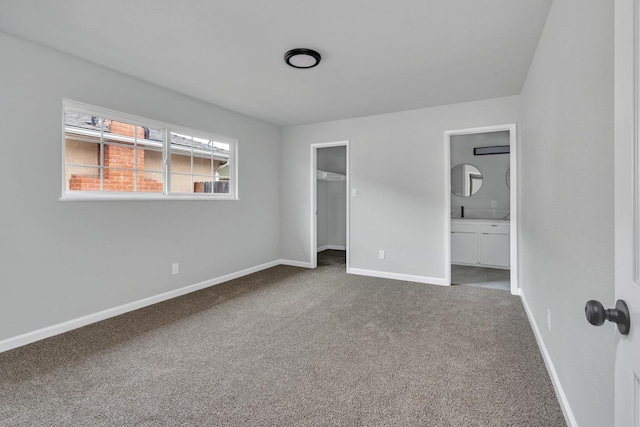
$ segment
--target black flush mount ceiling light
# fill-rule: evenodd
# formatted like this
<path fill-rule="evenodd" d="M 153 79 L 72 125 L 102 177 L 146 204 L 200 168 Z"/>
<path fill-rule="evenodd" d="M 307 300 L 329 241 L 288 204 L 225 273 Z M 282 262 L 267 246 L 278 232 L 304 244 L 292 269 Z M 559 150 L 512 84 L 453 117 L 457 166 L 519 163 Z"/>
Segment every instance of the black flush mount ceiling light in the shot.
<path fill-rule="evenodd" d="M 284 58 L 286 63 L 292 67 L 304 69 L 308 68 L 312 68 L 319 64 L 321 60 L 321 55 L 314 50 L 303 48 L 297 48 L 289 51 L 285 54 Z"/>

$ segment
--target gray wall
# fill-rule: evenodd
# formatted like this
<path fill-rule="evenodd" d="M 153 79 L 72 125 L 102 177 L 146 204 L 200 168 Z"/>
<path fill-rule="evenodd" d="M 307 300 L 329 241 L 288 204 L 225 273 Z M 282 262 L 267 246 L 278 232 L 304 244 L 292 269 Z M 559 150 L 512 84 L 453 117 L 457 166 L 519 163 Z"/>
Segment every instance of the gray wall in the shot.
<path fill-rule="evenodd" d="M 584 320 L 584 303 L 590 299 L 598 299 L 610 307 L 614 302 L 614 255 L 613 64 L 613 1 L 589 0 L 555 0 L 552 6 L 522 93 L 523 118 L 521 151 L 519 228 L 522 290 L 532 312 L 577 422 L 581 427 L 614 425 L 614 372 L 615 328 L 610 325 L 595 329 Z M 549 332 L 546 325 L 547 308 L 551 310 L 552 328 Z"/>
<path fill-rule="evenodd" d="M 333 246 L 346 247 L 346 181 L 336 181 L 334 182 L 329 182 L 328 189 L 328 204 L 327 217 L 328 221 L 327 240 L 327 244 Z"/>
<path fill-rule="evenodd" d="M 340 174 L 346 174 L 346 146 L 337 146 L 335 147 L 329 147 L 319 148 L 317 151 L 317 169 L 327 171 Z"/>
<path fill-rule="evenodd" d="M 0 70 L 0 127 L 3 133 L 3 153 L 0 157 L 0 179 L 4 188 L 0 220 L 0 259 L 2 274 L 0 302 L 0 340 L 269 262 L 279 259 L 279 129 L 275 127 L 32 44 L 0 34 L 1 65 Z M 237 138 L 239 142 L 239 201 L 138 201 L 60 202 L 62 163 L 61 143 L 62 97 L 119 111 Z M 180 275 L 171 275 L 172 262 L 180 262 Z"/>
<path fill-rule="evenodd" d="M 508 211 L 510 207 L 510 191 L 505 179 L 506 173 L 509 168 L 510 154 L 486 155 L 474 156 L 474 148 L 498 145 L 509 145 L 509 131 L 463 135 L 455 135 L 451 137 L 451 167 L 462 164 L 470 164 L 479 169 L 483 177 L 482 185 L 477 193 L 469 197 L 461 197 L 451 194 L 452 213 L 459 217 L 461 205 L 468 209 L 477 209 L 488 210 L 495 209 Z M 491 207 L 491 200 L 497 200 L 497 208 Z"/>
<path fill-rule="evenodd" d="M 346 247 L 346 181 L 331 181 L 317 180 L 317 247 L 321 248 L 328 245 L 333 246 Z"/>
<path fill-rule="evenodd" d="M 318 211 L 317 228 L 317 248 L 328 245 L 346 247 L 346 181 L 329 181 L 317 180 L 317 207 Z M 318 148 L 317 152 L 317 169 L 346 175 L 346 146 Z"/>
<path fill-rule="evenodd" d="M 449 166 L 444 164 L 444 130 L 519 122 L 520 100 L 517 96 L 419 110 L 287 128 L 282 129 L 281 164 L 286 165 L 281 174 L 281 258 L 309 263 L 310 197 L 309 170 L 310 144 L 315 143 L 349 140 L 350 173 L 351 187 L 357 189 L 358 195 L 350 198 L 350 266 L 354 268 L 443 279 L 445 275 L 444 253 L 445 203 L 444 184 L 445 170 L 448 178 Z M 378 249 L 386 249 L 386 260 L 378 259 Z"/>
<path fill-rule="evenodd" d="M 328 200 L 329 181 L 317 180 L 317 206 L 316 204 L 317 212 L 317 247 L 320 248 L 328 245 L 328 234 L 329 220 L 328 216 L 329 210 L 329 198 Z"/>

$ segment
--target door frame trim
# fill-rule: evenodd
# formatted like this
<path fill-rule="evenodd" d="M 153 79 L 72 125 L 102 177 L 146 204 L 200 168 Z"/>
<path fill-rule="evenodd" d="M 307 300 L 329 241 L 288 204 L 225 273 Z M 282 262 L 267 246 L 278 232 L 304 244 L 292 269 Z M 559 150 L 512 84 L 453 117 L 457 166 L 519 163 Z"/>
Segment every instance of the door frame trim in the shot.
<path fill-rule="evenodd" d="M 349 252 L 350 244 L 350 178 L 349 144 L 349 140 L 343 140 L 333 142 L 315 143 L 310 145 L 310 212 L 310 252 L 311 268 L 317 268 L 317 179 L 316 175 L 317 165 L 317 149 L 322 148 L 345 146 L 346 154 L 346 178 L 345 182 L 346 190 L 346 271 L 349 272 L 350 260 Z"/>
<path fill-rule="evenodd" d="M 451 136 L 475 134 L 502 131 L 509 131 L 510 151 L 510 250 L 511 294 L 520 295 L 518 268 L 518 238 L 517 234 L 518 226 L 517 195 L 518 181 L 517 164 L 517 144 L 516 123 L 497 125 L 444 131 L 444 170 L 445 174 L 444 179 L 445 204 L 444 215 L 445 231 L 444 235 L 445 257 L 445 280 L 447 284 L 451 285 L 451 185 L 450 160 Z"/>
<path fill-rule="evenodd" d="M 631 312 L 631 321 L 637 323 L 639 307 L 635 304 L 640 294 L 640 263 L 638 258 L 640 250 L 640 120 L 637 116 L 640 111 L 640 6 L 636 0 L 616 0 L 614 6 L 615 13 L 614 18 L 614 145 L 614 252 L 614 298 L 626 300 Z M 640 422 L 639 393 L 637 382 L 640 371 L 640 365 L 637 361 L 638 331 L 632 323 L 629 336 L 617 336 L 614 366 L 614 423 L 616 427 L 635 425 Z"/>

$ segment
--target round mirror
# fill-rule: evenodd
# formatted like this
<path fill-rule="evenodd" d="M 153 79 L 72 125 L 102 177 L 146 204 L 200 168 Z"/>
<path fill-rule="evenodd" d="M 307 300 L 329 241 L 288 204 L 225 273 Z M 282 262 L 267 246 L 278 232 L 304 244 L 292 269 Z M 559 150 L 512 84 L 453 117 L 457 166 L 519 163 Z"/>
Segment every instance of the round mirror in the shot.
<path fill-rule="evenodd" d="M 469 197 L 477 193 L 482 185 L 483 178 L 481 172 L 474 166 L 467 164 L 461 164 L 451 169 L 451 191 L 454 195 L 462 197 Z"/>
<path fill-rule="evenodd" d="M 510 168 L 509 168 L 506 173 L 506 178 L 505 176 L 507 186 L 508 186 L 509 189 L 510 187 Z"/>

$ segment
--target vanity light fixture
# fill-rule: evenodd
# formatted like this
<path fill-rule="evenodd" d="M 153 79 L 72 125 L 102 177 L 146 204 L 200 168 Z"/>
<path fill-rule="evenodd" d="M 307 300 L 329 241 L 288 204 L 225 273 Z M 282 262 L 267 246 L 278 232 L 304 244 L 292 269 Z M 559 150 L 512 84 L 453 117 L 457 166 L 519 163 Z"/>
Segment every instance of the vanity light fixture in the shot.
<path fill-rule="evenodd" d="M 478 156 L 479 155 L 505 154 L 510 154 L 510 145 L 503 145 L 501 146 L 478 147 L 474 148 L 474 155 Z"/>
<path fill-rule="evenodd" d="M 316 51 L 311 49 L 303 48 L 298 48 L 287 51 L 284 57 L 285 62 L 291 67 L 304 69 L 308 68 L 312 68 L 316 66 L 320 63 L 321 59 L 321 55 Z"/>

